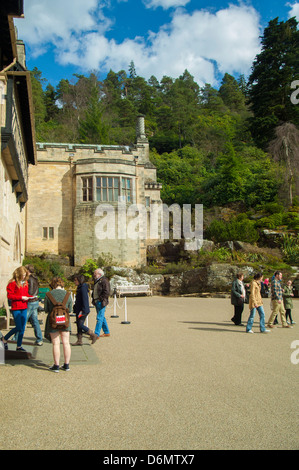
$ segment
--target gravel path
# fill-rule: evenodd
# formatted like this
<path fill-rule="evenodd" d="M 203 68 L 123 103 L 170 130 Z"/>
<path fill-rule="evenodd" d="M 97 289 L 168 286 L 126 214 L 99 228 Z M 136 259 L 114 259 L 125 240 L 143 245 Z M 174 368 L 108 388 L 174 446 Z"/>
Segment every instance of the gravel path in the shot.
<path fill-rule="evenodd" d="M 106 315 L 112 335 L 108 338 L 101 338 L 92 347 L 86 337 L 83 348 L 72 347 L 71 371 L 54 373 L 47 370 L 52 363 L 51 343 L 45 344 L 40 348 L 34 348 L 34 359 L 25 361 L 8 361 L 0 367 L 2 401 L 0 405 L 1 427 L 0 449 L 48 449 L 163 450 L 230 449 L 299 449 L 298 422 L 298 388 L 299 364 L 291 363 L 291 353 L 299 362 L 299 299 L 294 300 L 293 319 L 298 322 L 293 329 L 282 329 L 280 325 L 268 334 L 259 334 L 258 315 L 253 327 L 255 334 L 245 334 L 245 327 L 237 327 L 230 321 L 233 309 L 229 299 L 141 297 L 127 299 L 129 324 L 122 324 L 125 312 L 119 312 L 120 318 L 109 318 L 113 312 L 112 303 Z M 94 329 L 95 313 L 93 308 L 88 325 Z M 33 329 L 28 325 L 25 334 L 26 340 L 33 336 Z M 266 320 L 270 313 L 269 300 L 265 299 Z M 248 309 L 247 305 L 243 314 L 243 323 L 248 319 Z M 290 347 L 296 339 L 298 354 Z"/>

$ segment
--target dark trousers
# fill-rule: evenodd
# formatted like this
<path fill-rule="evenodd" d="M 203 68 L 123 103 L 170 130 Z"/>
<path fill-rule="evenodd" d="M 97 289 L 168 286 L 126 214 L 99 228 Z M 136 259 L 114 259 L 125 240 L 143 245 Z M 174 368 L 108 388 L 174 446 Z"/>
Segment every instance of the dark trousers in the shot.
<path fill-rule="evenodd" d="M 87 315 L 81 315 L 79 319 L 77 313 L 76 315 L 77 333 L 80 334 L 86 333 L 88 334 L 89 329 L 88 327 L 84 325 L 84 323 L 86 319 Z"/>
<path fill-rule="evenodd" d="M 241 320 L 242 314 L 244 307 L 244 303 L 240 306 L 234 306 L 234 315 L 232 319 L 231 320 L 237 325 L 241 324 Z"/>
<path fill-rule="evenodd" d="M 288 317 L 291 323 L 293 322 L 291 313 L 291 309 L 286 309 L 286 320 L 288 320 Z"/>

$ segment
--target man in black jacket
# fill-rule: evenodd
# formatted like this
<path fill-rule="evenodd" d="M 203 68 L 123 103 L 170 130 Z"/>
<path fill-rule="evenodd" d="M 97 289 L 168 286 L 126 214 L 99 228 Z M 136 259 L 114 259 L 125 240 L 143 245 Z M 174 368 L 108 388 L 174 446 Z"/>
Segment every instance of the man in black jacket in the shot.
<path fill-rule="evenodd" d="M 234 317 L 230 320 L 238 326 L 243 326 L 241 319 L 242 319 L 242 313 L 244 308 L 244 304 L 246 301 L 246 291 L 245 286 L 243 282 L 244 276 L 242 272 L 238 273 L 237 272 L 237 276 L 232 285 L 231 294 L 231 304 L 234 305 Z"/>
<path fill-rule="evenodd" d="M 110 285 L 109 280 L 105 277 L 102 269 L 98 268 L 93 272 L 94 281 L 93 296 L 92 294 L 93 304 L 96 308 L 97 316 L 97 321 L 94 334 L 99 337 L 103 337 L 110 336 L 110 332 L 108 326 L 105 316 L 106 305 L 107 306 L 109 302 L 110 289 Z M 103 329 L 103 333 L 104 334 L 100 335 L 101 329 Z"/>
<path fill-rule="evenodd" d="M 43 338 L 40 326 L 38 319 L 38 312 L 39 302 L 38 298 L 39 290 L 39 284 L 37 276 L 35 275 L 35 271 L 34 266 L 29 264 L 24 267 L 29 271 L 28 287 L 29 295 L 34 297 L 28 299 L 27 316 L 27 321 L 29 320 L 33 328 L 36 339 L 36 345 L 41 346 L 43 345 Z"/>

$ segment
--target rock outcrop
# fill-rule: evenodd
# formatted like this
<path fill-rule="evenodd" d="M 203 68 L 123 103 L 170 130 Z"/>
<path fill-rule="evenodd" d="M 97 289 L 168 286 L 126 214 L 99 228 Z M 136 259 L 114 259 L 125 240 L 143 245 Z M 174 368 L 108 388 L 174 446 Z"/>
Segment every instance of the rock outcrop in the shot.
<path fill-rule="evenodd" d="M 113 267 L 114 271 L 120 274 L 114 274 L 110 281 L 112 291 L 118 285 L 128 285 L 149 284 L 154 295 L 178 295 L 204 293 L 229 292 L 233 281 L 240 269 L 239 267 L 230 264 L 218 263 L 214 263 L 209 266 L 195 269 L 176 274 L 138 274 L 134 269 Z M 245 278 L 253 275 L 254 271 L 252 267 L 248 266 L 243 266 L 242 268 Z"/>

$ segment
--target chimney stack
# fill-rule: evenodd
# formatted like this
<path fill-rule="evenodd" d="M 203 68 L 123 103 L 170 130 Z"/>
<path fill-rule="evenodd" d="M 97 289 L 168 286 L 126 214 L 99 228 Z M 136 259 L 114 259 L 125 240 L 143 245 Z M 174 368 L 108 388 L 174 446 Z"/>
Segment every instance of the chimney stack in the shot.
<path fill-rule="evenodd" d="M 145 133 L 144 115 L 141 115 L 141 114 L 137 116 L 136 130 L 137 142 L 140 141 L 147 141 L 147 139 Z"/>

